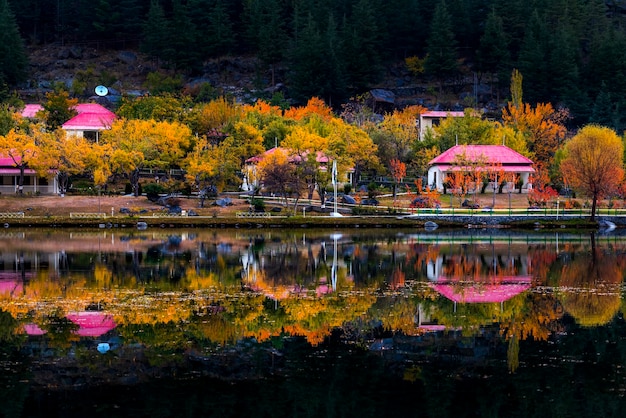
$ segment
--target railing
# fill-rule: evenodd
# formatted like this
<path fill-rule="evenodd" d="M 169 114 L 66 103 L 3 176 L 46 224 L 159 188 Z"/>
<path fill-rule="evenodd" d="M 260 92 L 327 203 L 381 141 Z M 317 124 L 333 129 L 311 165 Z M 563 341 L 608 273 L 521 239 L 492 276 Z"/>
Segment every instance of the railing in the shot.
<path fill-rule="evenodd" d="M 0 212 L 0 219 L 11 219 L 24 218 L 25 216 L 24 212 Z"/>
<path fill-rule="evenodd" d="M 495 209 L 491 208 L 479 208 L 475 209 L 467 208 L 414 208 L 409 210 L 411 214 L 430 216 L 434 215 L 447 216 L 523 216 L 547 217 L 582 218 L 591 216 L 591 209 L 587 208 L 572 209 L 542 208 L 510 208 L 512 209 L 499 208 Z M 626 216 L 626 209 L 608 208 L 598 208 L 596 211 L 596 216 Z"/>
<path fill-rule="evenodd" d="M 272 215 L 268 212 L 236 212 L 236 217 L 239 218 L 268 218 Z"/>
<path fill-rule="evenodd" d="M 85 219 L 95 219 L 106 218 L 108 214 L 104 213 L 97 213 L 77 212 L 71 212 L 70 214 L 70 218 Z"/>

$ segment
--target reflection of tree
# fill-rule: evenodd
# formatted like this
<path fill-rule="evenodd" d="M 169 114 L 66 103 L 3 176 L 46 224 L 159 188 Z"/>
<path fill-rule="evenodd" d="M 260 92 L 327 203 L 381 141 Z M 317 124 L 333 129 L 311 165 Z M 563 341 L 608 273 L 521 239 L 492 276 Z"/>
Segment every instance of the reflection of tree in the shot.
<path fill-rule="evenodd" d="M 16 330 L 18 326 L 18 323 L 12 315 L 8 312 L 0 308 L 0 341 L 3 346 L 16 340 Z"/>
<path fill-rule="evenodd" d="M 507 302 L 507 310 L 503 312 L 500 327 L 502 334 L 509 343 L 508 348 L 507 355 L 509 370 L 515 371 L 519 364 L 519 347 L 520 341 L 532 338 L 537 341 L 546 341 L 553 332 L 558 330 L 558 326 L 556 320 L 561 317 L 561 309 L 557 306 L 557 302 L 549 295 L 545 295 L 533 293 L 514 298 Z"/>
<path fill-rule="evenodd" d="M 598 250 L 595 245 L 595 237 L 592 236 L 592 244 L 591 251 L 587 253 L 579 252 L 571 255 L 571 259 L 563 265 L 560 276 L 559 287 L 564 290 L 560 293 L 559 298 L 565 310 L 574 317 L 577 323 L 583 326 L 595 326 L 605 324 L 611 320 L 619 310 L 621 302 L 618 286 L 623 280 L 623 273 L 626 263 L 623 257 L 619 257 L 614 253 Z"/>

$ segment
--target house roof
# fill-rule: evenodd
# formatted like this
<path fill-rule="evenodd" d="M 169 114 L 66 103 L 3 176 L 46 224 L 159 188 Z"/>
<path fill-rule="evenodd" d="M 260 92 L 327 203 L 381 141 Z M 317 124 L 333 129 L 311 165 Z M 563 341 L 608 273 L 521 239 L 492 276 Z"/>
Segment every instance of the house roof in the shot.
<path fill-rule="evenodd" d="M 16 175 L 20 174 L 20 169 L 16 167 L 16 166 L 12 158 L 6 157 L 0 155 L 0 175 Z M 23 173 L 28 175 L 35 174 L 35 170 L 29 168 L 25 168 Z M 21 160 L 19 157 L 15 158 L 19 161 Z"/>
<path fill-rule="evenodd" d="M 34 118 L 35 117 L 37 112 L 38 112 L 44 109 L 43 108 L 40 104 L 26 104 L 24 109 L 23 109 L 21 113 L 22 117 L 30 118 Z"/>
<path fill-rule="evenodd" d="M 80 113 L 62 125 L 62 128 L 66 130 L 101 130 L 109 128 L 116 118 L 115 114 L 107 110 L 108 113 L 101 112 L 95 113 L 90 112 Z"/>
<path fill-rule="evenodd" d="M 63 129 L 70 130 L 100 130 L 109 128 L 116 118 L 115 114 L 101 105 L 96 103 L 79 103 L 74 108 L 78 114 L 73 118 L 67 121 L 62 125 Z M 29 118 L 34 118 L 39 111 L 44 110 L 41 104 L 26 104 L 20 115 Z"/>
<path fill-rule="evenodd" d="M 449 116 L 454 117 L 462 117 L 465 115 L 463 111 L 428 111 L 423 113 L 422 114 L 421 112 L 420 117 L 425 118 L 444 118 Z"/>
<path fill-rule="evenodd" d="M 270 156 L 279 150 L 287 153 L 289 156 L 289 162 L 299 162 L 303 159 L 298 155 L 289 155 L 290 153 L 288 149 L 281 147 L 275 147 L 268 150 L 263 153 L 256 156 L 251 157 L 246 160 L 246 163 L 250 163 L 254 164 L 258 163 L 265 158 Z M 321 163 L 328 163 L 330 160 L 325 154 L 318 150 L 316 157 L 316 162 Z M 308 151 L 304 154 L 307 155 Z"/>
<path fill-rule="evenodd" d="M 456 145 L 449 149 L 430 161 L 428 165 L 450 165 L 454 163 L 457 155 L 465 154 L 466 158 L 470 159 L 475 159 L 479 157 L 484 158 L 490 163 L 500 163 L 504 166 L 520 166 L 528 169 L 533 163 L 533 161 L 513 150 L 503 145 Z"/>

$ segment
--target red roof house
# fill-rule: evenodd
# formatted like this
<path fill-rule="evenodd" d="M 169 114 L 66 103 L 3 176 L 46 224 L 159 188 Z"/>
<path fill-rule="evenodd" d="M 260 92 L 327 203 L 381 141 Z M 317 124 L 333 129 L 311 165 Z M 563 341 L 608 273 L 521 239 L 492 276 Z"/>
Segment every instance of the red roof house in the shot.
<path fill-rule="evenodd" d="M 464 170 L 457 163 L 458 157 L 463 156 L 464 160 L 475 161 L 483 161 L 486 163 L 485 170 L 491 170 L 496 169 L 500 171 L 515 173 L 519 175 L 523 183 L 522 188 L 526 190 L 530 187 L 529 180 L 529 175 L 535 171 L 532 166 L 533 161 L 517 152 L 503 145 L 457 145 L 447 150 L 429 162 L 430 167 L 428 173 L 428 184 L 435 187 L 440 191 L 443 190 L 443 186 L 447 173 Z"/>

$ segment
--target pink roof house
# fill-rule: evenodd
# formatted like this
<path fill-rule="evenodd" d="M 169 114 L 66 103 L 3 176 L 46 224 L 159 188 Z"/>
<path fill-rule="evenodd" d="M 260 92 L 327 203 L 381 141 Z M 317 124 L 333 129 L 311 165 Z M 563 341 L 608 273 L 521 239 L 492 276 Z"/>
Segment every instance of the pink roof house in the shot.
<path fill-rule="evenodd" d="M 451 172 L 462 170 L 456 163 L 458 156 L 463 155 L 468 160 L 481 160 L 487 162 L 486 170 L 493 170 L 496 166 L 499 171 L 515 173 L 519 175 L 523 183 L 522 190 L 528 190 L 531 186 L 529 182 L 530 174 L 535 171 L 532 166 L 533 161 L 513 150 L 503 145 L 457 145 L 447 150 L 429 162 L 428 179 L 428 184 L 435 187 L 438 191 L 443 191 L 443 185 L 446 180 L 446 175 Z"/>
<path fill-rule="evenodd" d="M 64 123 L 61 127 L 70 135 L 83 137 L 97 142 L 99 137 L 99 133 L 104 130 L 109 129 L 116 118 L 115 114 L 99 104 L 93 103 L 80 103 L 74 108 L 78 114 L 74 117 Z M 23 117 L 32 118 L 36 117 L 36 114 L 44 108 L 38 104 L 27 104 L 21 113 Z"/>
<path fill-rule="evenodd" d="M 450 117 L 464 117 L 465 113 L 462 111 L 428 111 L 420 114 L 419 125 L 419 137 L 420 141 L 424 140 L 424 136 L 428 129 L 432 129 L 434 126 L 438 126 L 441 120 Z"/>
<path fill-rule="evenodd" d="M 50 178 L 43 177 L 39 177 L 33 168 L 24 168 L 23 193 L 41 193 L 46 194 L 58 192 L 58 183 L 55 176 L 50 176 Z M 7 156 L 0 155 L 0 193 L 5 194 L 12 194 L 18 192 L 18 181 L 20 174 L 20 170 L 12 158 Z M 19 164 L 20 160 L 18 157 L 17 161 Z"/>

